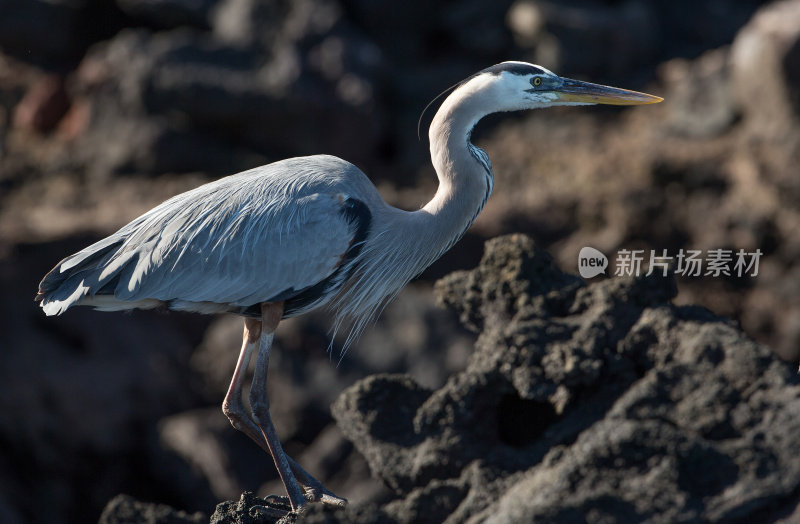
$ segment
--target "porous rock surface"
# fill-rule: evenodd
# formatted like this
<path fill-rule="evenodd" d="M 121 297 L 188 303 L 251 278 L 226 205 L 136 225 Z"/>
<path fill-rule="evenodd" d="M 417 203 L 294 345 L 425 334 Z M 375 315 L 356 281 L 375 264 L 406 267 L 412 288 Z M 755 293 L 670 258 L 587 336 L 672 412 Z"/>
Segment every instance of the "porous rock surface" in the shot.
<path fill-rule="evenodd" d="M 141 522 L 151 524 L 201 524 L 206 520 L 204 515 L 200 512 L 190 513 L 179 511 L 167 505 L 142 502 L 126 495 L 119 495 L 109 501 L 99 519 L 99 524 L 128 524 Z"/>
<path fill-rule="evenodd" d="M 343 393 L 332 407 L 338 425 L 365 456 L 374 474 L 394 490 L 397 498 L 371 511 L 349 509 L 334 513 L 316 506 L 304 517 L 307 522 L 405 522 L 428 521 L 468 522 L 709 522 L 770 521 L 800 517 L 796 509 L 800 495 L 800 461 L 795 450 L 800 430 L 800 389 L 794 368 L 742 334 L 734 325 L 702 308 L 670 304 L 676 290 L 672 277 L 612 278 L 588 285 L 556 268 L 549 255 L 523 235 L 510 235 L 490 241 L 480 266 L 472 271 L 455 273 L 436 284 L 441 302 L 458 310 L 464 323 L 481 332 L 468 368 L 452 377 L 439 391 L 426 390 L 404 375 L 369 376 Z"/>

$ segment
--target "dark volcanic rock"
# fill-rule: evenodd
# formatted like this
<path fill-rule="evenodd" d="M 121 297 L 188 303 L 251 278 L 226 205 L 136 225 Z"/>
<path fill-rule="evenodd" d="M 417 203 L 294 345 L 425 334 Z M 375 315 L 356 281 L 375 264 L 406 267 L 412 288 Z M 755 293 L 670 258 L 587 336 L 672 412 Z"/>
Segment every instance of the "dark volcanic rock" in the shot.
<path fill-rule="evenodd" d="M 86 1 L 42 0 L 3 0 L 0 4 L 0 49 L 18 56 L 24 56 L 29 61 L 51 65 L 68 60 L 74 60 L 85 42 L 80 30 L 84 29 L 81 22 L 82 9 L 86 6 Z"/>
<path fill-rule="evenodd" d="M 781 1 L 761 9 L 738 34 L 732 48 L 733 91 L 749 122 L 760 135 L 781 136 L 795 129 L 800 117 L 800 1 Z"/>
<path fill-rule="evenodd" d="M 730 130 L 739 116 L 732 92 L 730 77 L 730 57 L 729 48 L 725 47 L 708 52 L 694 61 L 675 59 L 668 62 L 662 66 L 661 71 L 670 100 L 668 122 L 673 133 L 696 139 L 716 137 Z"/>
<path fill-rule="evenodd" d="M 157 27 L 170 27 L 191 26 L 199 28 L 206 28 L 210 27 L 211 12 L 220 0 L 116 0 L 116 3 L 122 11 L 136 19 L 145 21 Z"/>
<path fill-rule="evenodd" d="M 151 173 L 199 171 L 226 173 L 265 162 L 265 156 L 285 157 L 326 151 L 363 164 L 381 137 L 382 117 L 375 101 L 381 53 L 334 13 L 333 20 L 320 25 L 317 20 L 321 7 L 306 1 L 285 13 L 267 51 L 240 41 L 217 40 L 211 34 L 183 29 L 153 33 L 141 29 L 121 31 L 112 39 L 91 49 L 81 64 L 75 79 L 76 97 L 91 106 L 89 129 L 78 143 L 82 161 L 99 173 L 128 172 Z M 231 31 L 237 34 L 243 22 L 235 22 Z"/>
<path fill-rule="evenodd" d="M 344 392 L 332 408 L 341 428 L 367 458 L 373 472 L 395 490 L 398 499 L 363 517 L 347 512 L 324 515 L 328 521 L 375 521 L 379 516 L 400 522 L 431 520 L 513 522 L 550 521 L 628 521 L 673 522 L 772 519 L 795 508 L 800 488 L 800 462 L 795 453 L 796 438 L 800 433 L 800 390 L 794 370 L 726 321 L 699 307 L 676 307 L 669 303 L 676 291 L 672 278 L 607 279 L 587 286 L 554 268 L 549 256 L 524 236 L 516 235 L 490 241 L 479 269 L 454 274 L 437 284 L 442 300 L 456 308 L 469 325 L 483 329 L 469 366 L 437 391 L 425 391 L 408 378 L 399 375 L 370 377 Z"/>
<path fill-rule="evenodd" d="M 660 23 L 664 23 L 665 17 L 660 17 L 655 3 L 620 2 L 611 4 L 596 2 L 572 2 L 570 8 L 564 9 L 562 3 L 524 0 L 515 3 L 508 16 L 509 23 L 515 34 L 515 39 L 530 56 L 532 61 L 551 64 L 562 72 L 580 71 L 596 78 L 613 78 L 623 72 L 632 70 L 652 63 L 658 53 Z"/>
<path fill-rule="evenodd" d="M 137 523 L 160 524 L 199 524 L 206 521 L 206 516 L 199 512 L 189 514 L 166 505 L 141 502 L 127 495 L 118 495 L 108 503 L 100 517 L 99 524 L 128 524 Z"/>
<path fill-rule="evenodd" d="M 69 101 L 65 88 L 63 78 L 54 75 L 43 77 L 33 84 L 16 107 L 14 113 L 14 126 L 31 131 L 46 132 L 53 129 L 69 108 Z"/>
<path fill-rule="evenodd" d="M 288 497 L 270 497 L 266 499 L 260 498 L 249 492 L 244 492 L 238 501 L 228 501 L 220 503 L 211 517 L 210 524 L 261 524 L 274 523 L 280 519 L 269 510 L 288 511 L 292 508 L 288 502 Z"/>
<path fill-rule="evenodd" d="M 45 320 L 31 295 L 36 283 L 29 275 L 46 273 L 53 261 L 86 245 L 97 238 L 82 237 L 43 245 L 35 250 L 22 244 L 0 261 L 0 288 L 14 299 L 0 302 L 2 362 L 0 366 L 0 432 L 3 451 L 0 455 L 0 522 L 92 522 L 109 499 L 123 490 L 153 499 L 166 490 L 150 476 L 142 477 L 150 432 L 160 417 L 197 405 L 188 371 L 189 352 L 199 341 L 190 334 L 205 329 L 202 317 L 192 319 L 173 316 L 170 323 L 163 314 L 99 314 L 87 309 L 77 309 L 59 318 Z M 6 499 L 20 516 L 20 521 L 2 518 Z M 48 495 L 48 504 L 21 495 L 27 491 Z M 24 480 L 15 485 L 9 472 L 18 469 L 25 472 Z"/>

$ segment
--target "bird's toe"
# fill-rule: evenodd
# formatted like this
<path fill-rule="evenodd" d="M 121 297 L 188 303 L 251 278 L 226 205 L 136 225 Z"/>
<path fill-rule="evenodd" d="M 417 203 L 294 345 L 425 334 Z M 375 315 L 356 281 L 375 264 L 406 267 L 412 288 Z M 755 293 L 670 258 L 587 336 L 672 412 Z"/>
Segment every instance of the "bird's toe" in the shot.
<path fill-rule="evenodd" d="M 320 483 L 307 486 L 304 486 L 304 492 L 306 499 L 310 502 L 315 502 L 327 505 L 344 508 L 348 503 L 346 499 L 339 497 L 328 490 Z"/>
<path fill-rule="evenodd" d="M 321 502 L 324 504 L 333 506 L 341 508 L 345 508 L 349 502 L 345 499 L 337 496 L 329 492 L 326 493 L 323 493 L 319 500 Z"/>

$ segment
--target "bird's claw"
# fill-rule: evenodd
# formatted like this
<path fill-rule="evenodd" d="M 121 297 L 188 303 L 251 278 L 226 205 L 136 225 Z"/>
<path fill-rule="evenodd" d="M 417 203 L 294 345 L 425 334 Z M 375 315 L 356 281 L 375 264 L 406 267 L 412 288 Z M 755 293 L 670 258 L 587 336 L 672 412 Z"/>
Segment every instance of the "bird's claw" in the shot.
<path fill-rule="evenodd" d="M 268 495 L 262 498 L 264 503 L 251 506 L 249 510 L 250 517 L 259 521 L 269 521 L 278 524 L 291 524 L 310 507 L 311 503 L 321 503 L 331 507 L 342 508 L 346 507 L 347 500 L 337 496 L 332 493 L 320 484 L 312 486 L 303 486 L 304 496 L 307 502 L 298 508 L 293 509 L 288 496 Z"/>
<path fill-rule="evenodd" d="M 337 496 L 330 493 L 324 493 L 321 497 L 319 501 L 324 504 L 340 508 L 345 508 L 349 502 L 345 499 Z"/>
<path fill-rule="evenodd" d="M 303 485 L 305 498 L 310 502 L 316 502 L 331 506 L 342 508 L 346 507 L 349 502 L 345 499 L 337 496 L 325 488 L 319 481 L 310 485 Z"/>
<path fill-rule="evenodd" d="M 342 508 L 346 507 L 349 502 L 345 499 L 337 496 L 323 487 L 322 486 L 316 487 L 306 487 L 304 489 L 304 494 L 307 501 L 314 503 L 320 503 L 331 506 Z"/>

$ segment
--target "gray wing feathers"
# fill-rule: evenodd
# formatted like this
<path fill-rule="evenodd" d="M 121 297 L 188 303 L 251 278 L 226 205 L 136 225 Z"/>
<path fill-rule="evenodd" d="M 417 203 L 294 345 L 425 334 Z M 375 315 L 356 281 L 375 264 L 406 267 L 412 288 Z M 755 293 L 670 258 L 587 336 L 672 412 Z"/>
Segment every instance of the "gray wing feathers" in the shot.
<path fill-rule="evenodd" d="M 205 301 L 245 306 L 268 300 L 288 289 L 300 290 L 324 279 L 334 271 L 339 259 L 348 248 L 352 233 L 340 212 L 340 205 L 335 195 L 317 193 L 293 201 L 290 207 L 275 205 L 258 214 L 246 209 L 213 209 L 188 218 L 178 217 L 178 221 L 187 223 L 185 227 L 168 232 L 170 223 L 166 224 L 162 234 L 145 242 L 138 242 L 135 257 L 122 256 L 121 261 L 126 265 L 114 295 L 121 300 L 137 300 L 144 297 L 165 300 L 177 299 L 196 302 Z"/>
<path fill-rule="evenodd" d="M 343 198 L 369 186 L 365 176 L 355 166 L 335 157 L 316 156 L 285 160 L 228 177 L 176 196 L 133 221 L 114 234 L 62 261 L 43 281 L 40 293 L 45 311 L 59 313 L 86 295 L 93 295 L 101 290 L 124 302 L 148 299 L 211 302 L 241 306 L 250 305 L 314 285 L 332 274 L 352 241 L 354 232 L 342 212 Z"/>
<path fill-rule="evenodd" d="M 63 260 L 44 277 L 40 283 L 36 299 L 42 302 L 42 306 L 48 315 L 59 314 L 93 288 L 99 289 L 98 270 L 113 254 L 116 248 L 123 242 L 123 238 L 116 234 L 100 241 Z"/>
<path fill-rule="evenodd" d="M 122 238 L 118 235 L 113 235 L 101 240 L 73 255 L 63 260 L 58 266 L 60 274 L 73 268 L 79 267 L 81 263 L 94 256 L 98 253 L 105 250 L 109 247 L 121 242 Z"/>

